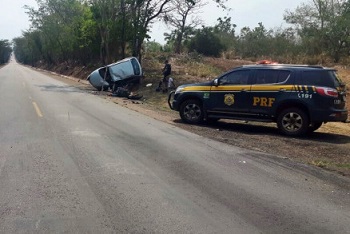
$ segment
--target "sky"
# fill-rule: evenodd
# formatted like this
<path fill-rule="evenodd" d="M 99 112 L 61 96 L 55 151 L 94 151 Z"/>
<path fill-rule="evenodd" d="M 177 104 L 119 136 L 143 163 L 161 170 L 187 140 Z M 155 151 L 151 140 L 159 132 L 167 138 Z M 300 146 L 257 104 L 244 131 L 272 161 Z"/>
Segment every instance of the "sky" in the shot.
<path fill-rule="evenodd" d="M 22 7 L 25 5 L 33 6 L 33 7 L 37 6 L 36 1 L 34 0 L 0 0 L 0 38 L 1 40 L 5 39 L 12 40 L 13 38 L 18 37 L 22 35 L 22 30 L 28 30 L 30 25 L 27 13 L 26 15 L 26 10 Z"/>
<path fill-rule="evenodd" d="M 231 18 L 231 23 L 237 24 L 236 32 L 239 33 L 240 29 L 246 26 L 250 27 L 251 29 L 257 27 L 259 22 L 262 22 L 267 29 L 273 29 L 282 26 L 287 26 L 283 18 L 286 9 L 293 11 L 300 5 L 303 3 L 309 3 L 310 0 L 227 0 L 226 7 L 232 9 L 228 12 L 216 7 L 214 0 L 205 0 L 209 3 L 201 10 L 200 18 L 205 21 L 205 26 L 213 26 L 216 24 L 219 17 L 223 18 L 226 16 Z M 152 28 L 152 40 L 162 43 L 164 43 L 164 38 L 163 33 L 166 32 L 170 33 L 173 30 L 162 23 L 155 23 Z"/>
<path fill-rule="evenodd" d="M 231 22 L 237 24 L 237 33 L 243 26 L 248 26 L 251 28 L 257 27 L 259 22 L 262 22 L 267 29 L 273 29 L 282 26 L 287 26 L 283 19 L 283 15 L 286 9 L 294 11 L 296 7 L 302 3 L 306 3 L 311 0 L 231 0 L 227 0 L 226 7 L 233 9 L 229 12 L 225 12 L 216 7 L 216 5 L 213 0 L 206 0 L 210 3 L 202 8 L 200 15 L 206 26 L 214 26 L 217 22 L 217 18 L 226 16 L 231 18 Z M 37 5 L 35 0 L 0 0 L 0 39 L 6 39 L 11 40 L 22 35 L 22 31 L 28 30 L 30 26 L 30 22 L 28 20 L 28 16 L 25 12 L 26 10 L 22 7 L 25 5 L 36 7 Z M 162 44 L 164 43 L 163 32 L 171 32 L 171 29 L 161 23 L 157 22 L 152 25 L 151 41 L 156 41 Z"/>

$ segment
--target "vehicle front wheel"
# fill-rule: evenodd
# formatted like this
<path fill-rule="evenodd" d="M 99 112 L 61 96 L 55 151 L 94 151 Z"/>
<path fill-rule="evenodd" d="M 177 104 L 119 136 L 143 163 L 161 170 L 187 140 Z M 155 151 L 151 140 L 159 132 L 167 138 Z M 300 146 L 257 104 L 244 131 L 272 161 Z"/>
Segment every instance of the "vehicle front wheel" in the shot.
<path fill-rule="evenodd" d="M 300 109 L 298 108 L 290 108 L 282 111 L 278 116 L 277 121 L 277 125 L 280 131 L 284 134 L 290 136 L 299 136 L 304 134 L 308 131 L 309 125 L 309 119 L 306 113 Z"/>
<path fill-rule="evenodd" d="M 203 109 L 201 104 L 198 100 L 190 99 L 183 102 L 180 107 L 180 116 L 183 121 L 187 123 L 194 124 L 198 124 L 202 122 L 204 116 Z"/>

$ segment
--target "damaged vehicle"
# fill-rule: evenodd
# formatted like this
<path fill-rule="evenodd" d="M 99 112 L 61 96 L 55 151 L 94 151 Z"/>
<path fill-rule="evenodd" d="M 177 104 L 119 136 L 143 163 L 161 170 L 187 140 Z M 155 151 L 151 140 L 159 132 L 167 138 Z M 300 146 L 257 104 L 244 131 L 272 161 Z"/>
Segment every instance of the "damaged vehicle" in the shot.
<path fill-rule="evenodd" d="M 140 84 L 141 78 L 143 77 L 142 68 L 138 60 L 134 57 L 129 57 L 115 63 L 97 69 L 90 74 L 87 79 L 93 87 L 94 87 L 98 90 L 107 90 L 111 89 L 113 93 L 115 91 L 120 87 L 133 86 Z"/>

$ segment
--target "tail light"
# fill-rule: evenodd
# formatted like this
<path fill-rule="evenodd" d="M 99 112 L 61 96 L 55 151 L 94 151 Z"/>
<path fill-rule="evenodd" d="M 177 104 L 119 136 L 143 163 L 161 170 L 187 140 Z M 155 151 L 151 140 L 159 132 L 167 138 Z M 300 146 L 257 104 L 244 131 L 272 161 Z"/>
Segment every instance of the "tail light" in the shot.
<path fill-rule="evenodd" d="M 337 90 L 332 88 L 320 87 L 316 87 L 316 89 L 317 93 L 323 96 L 327 96 L 331 97 L 338 98 L 339 94 Z"/>

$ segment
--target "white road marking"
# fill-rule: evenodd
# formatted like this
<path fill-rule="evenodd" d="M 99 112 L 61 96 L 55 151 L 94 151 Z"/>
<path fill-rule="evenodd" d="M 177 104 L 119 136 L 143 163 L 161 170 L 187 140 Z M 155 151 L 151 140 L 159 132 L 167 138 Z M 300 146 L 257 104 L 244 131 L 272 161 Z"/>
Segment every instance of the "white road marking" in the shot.
<path fill-rule="evenodd" d="M 81 136 L 86 137 L 100 137 L 101 135 L 93 131 L 89 130 L 74 130 L 76 131 L 72 131 L 72 134 Z"/>

